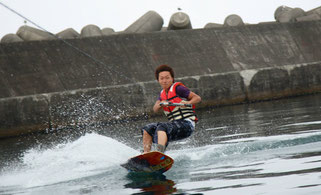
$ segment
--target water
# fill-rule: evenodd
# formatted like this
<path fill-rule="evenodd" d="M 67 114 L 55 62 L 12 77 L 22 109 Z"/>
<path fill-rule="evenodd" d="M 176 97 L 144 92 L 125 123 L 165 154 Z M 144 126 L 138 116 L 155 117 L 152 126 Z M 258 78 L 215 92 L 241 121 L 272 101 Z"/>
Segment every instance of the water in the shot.
<path fill-rule="evenodd" d="M 197 127 L 197 131 L 188 139 L 170 144 L 167 154 L 175 160 L 174 167 L 163 175 L 130 175 L 119 165 L 131 157 L 138 154 L 141 147 L 141 136 L 138 129 L 146 123 L 159 119 L 152 119 L 144 121 L 127 122 L 100 127 L 89 127 L 76 131 L 65 130 L 49 134 L 43 134 L 0 140 L 0 194 L 173 194 L 292 194 L 321 194 L 321 94 L 317 95 L 246 105 L 238 105 L 204 110 L 199 113 L 200 122 Z"/>

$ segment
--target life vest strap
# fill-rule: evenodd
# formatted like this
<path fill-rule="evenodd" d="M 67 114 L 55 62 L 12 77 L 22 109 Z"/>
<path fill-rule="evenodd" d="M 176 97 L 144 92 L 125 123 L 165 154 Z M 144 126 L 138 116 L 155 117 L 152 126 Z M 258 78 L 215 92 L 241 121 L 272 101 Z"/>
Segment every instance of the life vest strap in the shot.
<path fill-rule="evenodd" d="M 187 109 L 178 109 L 174 111 L 170 112 L 166 112 L 166 116 L 167 116 L 169 120 L 172 120 L 176 118 L 184 119 L 192 117 L 195 117 L 195 111 L 194 113 L 193 109 L 185 108 Z"/>
<path fill-rule="evenodd" d="M 189 118 L 192 120 L 194 120 L 190 118 L 191 117 L 195 117 L 195 115 L 193 114 L 183 115 L 183 116 L 179 114 L 178 115 L 174 115 L 170 117 L 167 118 L 170 120 L 170 121 L 175 119 L 175 118 L 180 116 L 181 118 L 179 119 L 185 119 Z"/>
<path fill-rule="evenodd" d="M 178 109 L 174 111 L 168 112 L 169 113 L 165 115 L 170 116 L 178 113 L 181 114 L 190 113 L 194 113 L 193 109 L 187 109 L 189 108 L 185 109 Z"/>
<path fill-rule="evenodd" d="M 172 100 L 180 96 L 175 95 L 177 96 L 174 96 L 166 100 L 168 101 Z"/>

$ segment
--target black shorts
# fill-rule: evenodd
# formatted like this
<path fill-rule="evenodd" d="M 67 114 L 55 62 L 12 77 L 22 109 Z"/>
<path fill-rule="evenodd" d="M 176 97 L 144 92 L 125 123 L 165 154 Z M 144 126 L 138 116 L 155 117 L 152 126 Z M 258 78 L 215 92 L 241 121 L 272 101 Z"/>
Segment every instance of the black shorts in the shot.
<path fill-rule="evenodd" d="M 148 133 L 148 134 L 152 136 L 153 143 L 158 143 L 158 140 L 157 131 L 164 131 L 166 132 L 168 141 L 166 145 L 167 145 L 169 141 L 174 141 L 186 138 L 190 136 L 193 132 L 194 131 L 194 127 L 190 121 L 181 119 L 182 120 L 176 120 L 168 122 L 164 122 L 152 123 L 147 125 L 142 128 L 142 134 L 144 130 Z"/>

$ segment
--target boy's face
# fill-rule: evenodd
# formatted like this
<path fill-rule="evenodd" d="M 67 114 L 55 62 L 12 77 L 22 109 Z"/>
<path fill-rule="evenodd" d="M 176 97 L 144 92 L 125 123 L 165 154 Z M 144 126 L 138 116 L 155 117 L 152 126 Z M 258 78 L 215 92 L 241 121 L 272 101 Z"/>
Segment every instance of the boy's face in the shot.
<path fill-rule="evenodd" d="M 166 90 L 168 90 L 173 83 L 174 80 L 169 71 L 163 71 L 159 73 L 158 81 L 162 88 Z"/>

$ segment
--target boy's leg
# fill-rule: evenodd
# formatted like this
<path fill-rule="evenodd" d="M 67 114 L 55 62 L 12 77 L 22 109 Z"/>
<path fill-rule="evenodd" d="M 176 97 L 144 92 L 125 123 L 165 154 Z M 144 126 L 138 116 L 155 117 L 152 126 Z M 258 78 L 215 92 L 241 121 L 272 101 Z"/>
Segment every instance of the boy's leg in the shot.
<path fill-rule="evenodd" d="M 143 142 L 143 147 L 144 153 L 152 151 L 151 150 L 153 141 L 155 142 L 156 141 L 152 139 L 154 139 L 155 135 L 156 132 L 155 132 L 157 125 L 157 123 L 151 123 L 147 125 L 142 128 Z"/>
<path fill-rule="evenodd" d="M 143 130 L 143 147 L 144 153 L 149 152 L 151 151 L 152 141 L 152 136 L 148 134 L 146 130 Z"/>
<path fill-rule="evenodd" d="M 166 148 L 167 142 L 168 140 L 166 132 L 161 130 L 158 130 L 157 133 L 158 137 L 158 141 L 157 150 L 161 152 L 164 152 Z"/>

